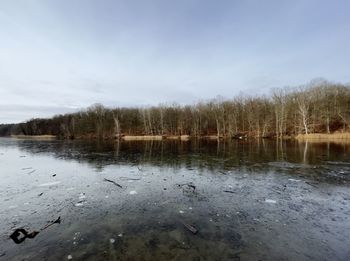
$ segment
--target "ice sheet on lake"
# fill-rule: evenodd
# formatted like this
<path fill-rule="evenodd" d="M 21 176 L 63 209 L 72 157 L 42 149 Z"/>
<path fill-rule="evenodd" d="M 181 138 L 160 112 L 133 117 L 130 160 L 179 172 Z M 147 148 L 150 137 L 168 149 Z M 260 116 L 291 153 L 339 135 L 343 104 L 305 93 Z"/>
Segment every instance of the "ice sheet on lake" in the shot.
<path fill-rule="evenodd" d="M 51 186 L 56 185 L 62 182 L 58 181 L 54 181 L 56 182 L 51 182 L 39 184 L 38 186 L 40 187 Z"/>
<path fill-rule="evenodd" d="M 291 169 L 300 168 L 310 168 L 313 167 L 305 164 L 299 163 L 283 162 L 285 161 L 279 162 L 281 161 L 277 161 L 275 162 L 269 162 L 268 165 L 273 167 L 280 168 L 287 168 Z"/>

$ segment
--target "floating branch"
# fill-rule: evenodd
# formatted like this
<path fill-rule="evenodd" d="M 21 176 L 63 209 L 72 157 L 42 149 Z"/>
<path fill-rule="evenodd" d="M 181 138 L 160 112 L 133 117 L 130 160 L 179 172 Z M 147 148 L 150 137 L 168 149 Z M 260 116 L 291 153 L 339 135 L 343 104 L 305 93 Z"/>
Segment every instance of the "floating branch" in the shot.
<path fill-rule="evenodd" d="M 122 188 L 122 186 L 114 181 L 112 180 L 111 180 L 104 178 L 104 181 L 112 183 L 117 186 L 121 188 Z"/>

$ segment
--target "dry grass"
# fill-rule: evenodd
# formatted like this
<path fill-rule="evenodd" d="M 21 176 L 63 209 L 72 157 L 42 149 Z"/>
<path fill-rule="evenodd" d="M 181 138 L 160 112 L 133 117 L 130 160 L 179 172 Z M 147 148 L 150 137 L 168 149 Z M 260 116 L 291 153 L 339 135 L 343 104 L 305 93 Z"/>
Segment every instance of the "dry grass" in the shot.
<path fill-rule="evenodd" d="M 169 135 L 164 137 L 166 138 L 164 139 L 171 140 L 179 140 L 186 141 L 190 139 L 190 136 L 188 135 Z"/>
<path fill-rule="evenodd" d="M 205 136 L 202 136 L 202 138 L 212 140 L 216 140 L 220 138 L 219 136 L 215 135 L 209 135 Z"/>
<path fill-rule="evenodd" d="M 150 140 L 161 140 L 165 139 L 170 140 L 179 140 L 186 141 L 190 139 L 190 136 L 188 135 L 171 135 L 167 136 L 161 135 L 126 135 L 121 137 L 123 138 L 121 139 L 128 141 L 134 141 L 141 140 L 139 141 Z"/>
<path fill-rule="evenodd" d="M 180 138 L 180 136 L 176 135 L 168 135 L 170 136 L 165 136 L 165 139 L 170 140 L 179 140 Z"/>
<path fill-rule="evenodd" d="M 163 136 L 161 135 L 143 135 L 137 136 L 129 135 L 125 135 L 127 136 L 123 136 L 122 139 L 128 141 L 141 140 L 139 141 L 144 140 L 162 140 L 163 138 Z"/>
<path fill-rule="evenodd" d="M 189 140 L 190 138 L 190 136 L 188 135 L 181 135 L 180 138 L 180 140 L 185 141 Z"/>
<path fill-rule="evenodd" d="M 300 134 L 296 136 L 296 139 L 300 140 L 315 141 L 350 141 L 350 133 L 336 133 L 328 134 L 315 133 L 311 134 Z"/>

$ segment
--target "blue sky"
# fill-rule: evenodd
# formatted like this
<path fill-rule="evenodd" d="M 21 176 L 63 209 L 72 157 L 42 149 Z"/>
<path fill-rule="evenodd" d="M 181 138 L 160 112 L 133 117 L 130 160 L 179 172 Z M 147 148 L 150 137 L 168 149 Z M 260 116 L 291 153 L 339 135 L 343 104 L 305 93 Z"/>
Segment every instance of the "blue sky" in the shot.
<path fill-rule="evenodd" d="M 83 108 L 95 103 L 101 103 L 107 106 L 141 106 L 175 102 L 185 104 L 220 96 L 230 98 L 240 93 L 255 94 L 267 93 L 272 87 L 297 86 L 319 77 L 338 82 L 350 82 L 350 14 L 350 1 L 278 0 L 272 1 L 164 0 L 160 1 L 128 0 L 122 1 L 56 0 L 34 1 L 2 0 L 0 6 L 0 122 L 18 122 L 34 117 L 46 117 Z"/>

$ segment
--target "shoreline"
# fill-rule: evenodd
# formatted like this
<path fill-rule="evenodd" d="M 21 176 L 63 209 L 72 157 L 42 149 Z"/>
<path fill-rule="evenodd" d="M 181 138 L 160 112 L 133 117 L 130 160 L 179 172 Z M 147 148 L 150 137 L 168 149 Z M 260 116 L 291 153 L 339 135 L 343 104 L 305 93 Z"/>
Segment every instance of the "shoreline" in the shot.
<path fill-rule="evenodd" d="M 300 140 L 308 140 L 317 141 L 319 140 L 326 141 L 330 140 L 328 141 L 337 140 L 335 141 L 344 140 L 350 140 L 350 133 L 346 132 L 347 133 L 329 133 L 331 134 L 323 133 L 318 133 L 302 134 L 298 134 L 295 138 L 295 139 Z"/>
<path fill-rule="evenodd" d="M 223 136 L 211 135 L 196 136 L 184 135 L 123 135 L 119 137 L 102 137 L 99 139 L 105 140 L 112 140 L 135 141 L 154 141 L 171 140 L 188 141 L 192 139 L 215 140 L 236 140 L 259 139 L 267 139 L 272 140 L 281 138 L 273 137 L 274 136 L 268 137 L 242 136 L 227 137 Z M 297 136 L 285 136 L 282 138 L 283 140 L 290 139 L 294 139 L 299 141 L 322 142 L 330 141 L 341 142 L 350 142 L 350 133 L 346 132 L 347 133 L 333 133 L 329 134 L 325 133 L 298 134 Z M 3 136 L 19 139 L 48 140 L 59 139 L 65 140 L 69 140 L 69 138 L 63 138 L 58 136 L 52 135 L 11 135 L 9 136 Z M 100 138 L 97 137 L 88 135 L 89 136 L 82 136 L 76 137 L 73 139 L 80 140 L 95 140 Z"/>
<path fill-rule="evenodd" d="M 9 137 L 13 138 L 22 139 L 27 139 L 44 140 L 48 140 L 57 139 L 57 136 L 53 135 L 10 135 Z"/>

